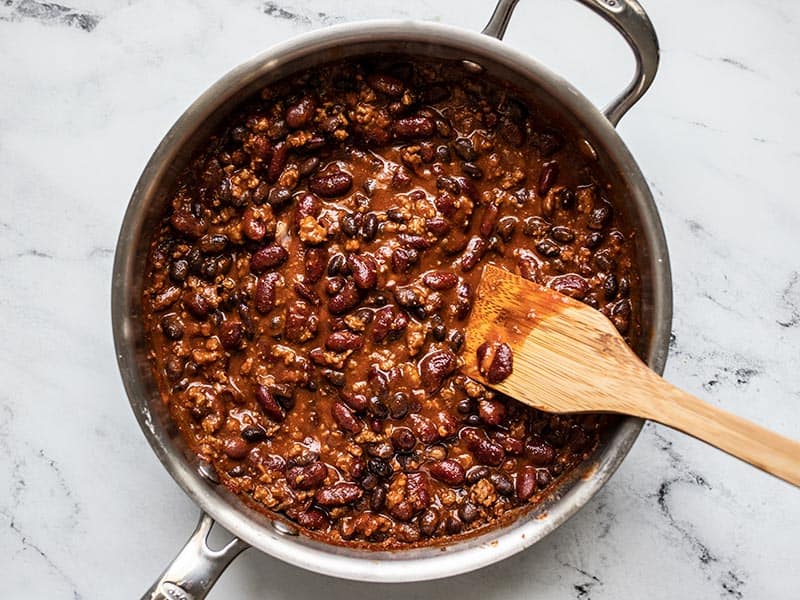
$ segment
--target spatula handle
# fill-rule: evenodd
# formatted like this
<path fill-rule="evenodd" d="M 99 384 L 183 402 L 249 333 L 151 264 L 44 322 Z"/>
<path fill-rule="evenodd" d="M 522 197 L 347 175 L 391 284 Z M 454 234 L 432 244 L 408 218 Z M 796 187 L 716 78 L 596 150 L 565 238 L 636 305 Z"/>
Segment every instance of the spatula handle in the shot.
<path fill-rule="evenodd" d="M 645 417 L 689 434 L 786 481 L 800 487 L 800 443 L 775 433 L 751 422 L 714 406 L 678 389 L 658 377 L 663 402 L 657 402 Z"/>

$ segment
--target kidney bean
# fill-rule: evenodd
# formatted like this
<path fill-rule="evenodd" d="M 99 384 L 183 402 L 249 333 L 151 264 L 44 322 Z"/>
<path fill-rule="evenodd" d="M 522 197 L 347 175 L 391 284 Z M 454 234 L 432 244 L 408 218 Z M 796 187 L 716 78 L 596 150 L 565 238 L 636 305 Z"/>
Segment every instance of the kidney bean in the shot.
<path fill-rule="evenodd" d="M 502 423 L 506 416 L 506 408 L 504 404 L 495 400 L 479 400 L 479 415 L 482 421 L 491 426 L 497 426 Z"/>
<path fill-rule="evenodd" d="M 423 510 L 429 506 L 431 502 L 429 487 L 429 480 L 426 474 L 419 472 L 412 472 L 407 474 L 406 497 L 411 500 L 412 508 L 415 512 Z"/>
<path fill-rule="evenodd" d="M 326 340 L 325 345 L 327 349 L 336 352 L 341 352 L 358 349 L 362 347 L 364 342 L 362 335 L 345 330 L 331 333 Z"/>
<path fill-rule="evenodd" d="M 490 237 L 494 230 L 497 220 L 499 210 L 497 204 L 491 203 L 485 206 L 479 230 L 481 236 L 485 238 Z"/>
<path fill-rule="evenodd" d="M 552 446 L 543 440 L 533 439 L 526 444 L 525 451 L 532 464 L 538 467 L 545 467 L 551 465 L 555 458 L 555 451 Z"/>
<path fill-rule="evenodd" d="M 451 229 L 451 225 L 450 222 L 443 218 L 437 217 L 426 219 L 425 224 L 426 230 L 438 238 L 445 236 Z"/>
<path fill-rule="evenodd" d="M 306 217 L 312 217 L 316 218 L 320 214 L 322 207 L 321 201 L 312 193 L 305 193 L 300 196 L 295 206 L 294 217 L 295 230 L 299 229 L 302 220 Z"/>
<path fill-rule="evenodd" d="M 176 231 L 191 239 L 197 239 L 201 237 L 207 229 L 207 225 L 203 219 L 194 215 L 190 211 L 177 210 L 170 216 L 170 224 Z"/>
<path fill-rule="evenodd" d="M 407 272 L 413 263 L 415 263 L 419 258 L 419 254 L 417 251 L 400 247 L 395 249 L 392 254 L 391 261 L 393 271 L 398 274 L 402 274 Z"/>
<path fill-rule="evenodd" d="M 298 466 L 288 469 L 286 473 L 286 478 L 287 482 L 291 488 L 307 491 L 319 487 L 328 475 L 328 470 L 325 464 L 320 462 L 313 462 L 305 466 Z"/>
<path fill-rule="evenodd" d="M 339 171 L 325 175 L 319 175 L 309 180 L 309 187 L 311 191 L 323 197 L 330 198 L 341 196 L 349 192 L 352 187 L 353 181 L 352 177 L 349 173 L 342 171 Z"/>
<path fill-rule="evenodd" d="M 233 351 L 241 348 L 244 337 L 244 327 L 241 322 L 233 320 L 227 320 L 220 326 L 219 337 L 221 343 L 224 348 L 229 351 Z"/>
<path fill-rule="evenodd" d="M 392 305 L 381 308 L 376 312 L 373 326 L 372 335 L 373 340 L 377 343 L 384 341 L 391 334 L 399 332 L 406 328 L 408 321 L 408 317 L 403 313 L 399 311 Z"/>
<path fill-rule="evenodd" d="M 247 442 L 240 438 L 230 437 L 232 438 L 225 438 L 223 442 L 223 452 L 229 457 L 235 460 L 240 460 L 246 457 L 249 451 L 249 448 Z"/>
<path fill-rule="evenodd" d="M 268 387 L 260 384 L 256 384 L 255 389 L 255 397 L 265 414 L 274 421 L 281 422 L 285 419 L 285 414 L 283 410 Z"/>
<path fill-rule="evenodd" d="M 434 122 L 430 117 L 417 115 L 398 119 L 392 124 L 392 130 L 396 138 L 406 140 L 431 137 L 435 132 L 435 126 Z"/>
<path fill-rule="evenodd" d="M 424 236 L 404 233 L 400 233 L 398 236 L 399 241 L 404 246 L 411 249 L 419 251 L 425 250 L 431 247 L 434 244 Z"/>
<path fill-rule="evenodd" d="M 607 202 L 603 201 L 601 205 L 592 210 L 587 220 L 587 228 L 594 230 L 600 230 L 606 227 L 610 222 L 613 217 L 613 207 Z"/>
<path fill-rule="evenodd" d="M 347 263 L 352 273 L 353 280 L 358 288 L 362 290 L 370 290 L 375 288 L 377 284 L 377 264 L 375 260 L 372 256 L 364 254 L 359 255 L 355 254 L 350 254 L 347 259 Z"/>
<path fill-rule="evenodd" d="M 582 276 L 572 273 L 555 277 L 548 283 L 549 287 L 561 293 L 578 300 L 583 300 L 590 290 L 588 282 Z"/>
<path fill-rule="evenodd" d="M 290 304 L 286 312 L 284 334 L 288 340 L 297 343 L 301 343 L 309 340 L 316 336 L 318 330 L 319 318 L 307 303 L 301 300 L 299 300 Z"/>
<path fill-rule="evenodd" d="M 250 268 L 251 272 L 258 274 L 268 269 L 276 268 L 283 264 L 288 259 L 289 255 L 288 251 L 282 246 L 276 244 L 272 244 L 263 247 L 253 253 L 250 260 Z"/>
<path fill-rule="evenodd" d="M 185 307 L 191 315 L 200 320 L 206 319 L 213 308 L 206 298 L 199 293 L 195 292 L 187 292 L 183 297 L 183 302 Z"/>
<path fill-rule="evenodd" d="M 321 248 L 310 248 L 305 251 L 304 264 L 305 282 L 309 284 L 313 284 L 320 280 L 324 274 L 327 261 L 327 249 Z"/>
<path fill-rule="evenodd" d="M 437 209 L 444 217 L 449 218 L 453 216 L 458 209 L 455 198 L 453 196 L 449 191 L 443 191 L 435 198 L 434 203 Z M 437 186 L 440 181 L 444 181 L 448 182 L 452 181 L 452 185 L 456 188 L 455 194 L 460 193 L 460 188 L 457 182 L 451 178 L 442 176 L 437 181 Z"/>
<path fill-rule="evenodd" d="M 367 397 L 364 394 L 344 393 L 341 396 L 344 403 L 355 412 L 365 413 L 369 405 Z"/>
<path fill-rule="evenodd" d="M 257 217 L 256 214 L 251 207 L 247 207 L 243 213 L 242 218 L 242 230 L 245 236 L 249 239 L 257 242 L 263 240 L 267 235 L 267 227 L 263 220 Z"/>
<path fill-rule="evenodd" d="M 313 118 L 316 103 L 312 97 L 305 96 L 296 103 L 291 105 L 287 108 L 285 117 L 287 125 L 292 129 L 298 129 L 303 127 Z"/>
<path fill-rule="evenodd" d="M 485 342 L 478 347 L 477 352 L 478 367 L 481 374 L 485 376 L 487 380 L 490 384 L 496 384 L 506 379 L 513 372 L 513 352 L 509 346 L 505 343 Z M 496 415 L 488 417 L 496 419 Z M 489 413 L 495 412 L 492 408 Z"/>
<path fill-rule="evenodd" d="M 535 492 L 537 488 L 536 481 L 536 469 L 530 466 L 524 466 L 517 474 L 515 488 L 518 499 L 522 501 L 528 500 Z"/>
<path fill-rule="evenodd" d="M 293 286 L 293 288 L 297 296 L 307 301 L 316 307 L 320 304 L 321 300 L 318 293 L 311 287 L 300 281 L 296 281 Z"/>
<path fill-rule="evenodd" d="M 446 459 L 434 463 L 429 466 L 429 471 L 434 478 L 451 486 L 460 486 L 464 483 L 466 474 L 464 468 L 457 461 L 450 459 Z"/>
<path fill-rule="evenodd" d="M 255 307 L 258 312 L 262 314 L 266 314 L 273 310 L 275 306 L 277 298 L 277 287 L 283 283 L 283 278 L 279 273 L 270 272 L 258 278 L 254 297 Z"/>
<path fill-rule="evenodd" d="M 445 378 L 451 374 L 456 370 L 458 363 L 455 354 L 447 350 L 438 350 L 428 354 L 418 363 L 418 368 L 422 384 L 429 393 L 437 391 L 442 384 Z"/>
<path fill-rule="evenodd" d="M 331 486 L 320 488 L 315 495 L 315 502 L 322 507 L 328 507 L 343 506 L 354 502 L 362 497 L 364 491 L 356 484 L 352 483 L 340 482 Z"/>
<path fill-rule="evenodd" d="M 378 231 L 379 222 L 375 213 L 370 212 L 365 215 L 362 222 L 359 233 L 362 240 L 366 242 L 370 242 L 374 240 Z"/>
<path fill-rule="evenodd" d="M 178 315 L 174 314 L 169 314 L 162 317 L 159 324 L 165 337 L 170 340 L 177 340 L 182 338 L 184 334 L 184 324 Z"/>
<path fill-rule="evenodd" d="M 347 280 L 342 289 L 335 295 L 331 297 L 328 303 L 328 310 L 334 315 L 340 315 L 345 313 L 357 306 L 360 301 L 360 296 L 353 280 Z"/>
<path fill-rule="evenodd" d="M 420 441 L 425 444 L 430 444 L 438 439 L 438 432 L 436 426 L 431 420 L 424 416 L 416 413 L 413 413 L 408 416 L 410 427 Z"/>
<path fill-rule="evenodd" d="M 280 142 L 274 146 L 273 153 L 268 166 L 266 178 L 269 183 L 274 184 L 279 178 L 285 167 L 288 157 L 289 146 L 284 142 Z"/>
<path fill-rule="evenodd" d="M 392 97 L 398 97 L 403 95 L 404 87 L 402 81 L 390 75 L 381 73 L 368 75 L 366 78 L 368 85 L 377 91 Z"/>
<path fill-rule="evenodd" d="M 327 529 L 330 525 L 329 518 L 322 510 L 312 507 L 291 516 L 300 526 L 310 530 L 318 530 Z"/>
<path fill-rule="evenodd" d="M 333 418 L 339 427 L 343 430 L 354 434 L 360 432 L 362 428 L 360 421 L 356 417 L 349 406 L 342 402 L 337 402 L 333 404 L 331 409 Z"/>
<path fill-rule="evenodd" d="M 470 239 L 466 248 L 461 258 L 461 270 L 466 273 L 472 270 L 478 263 L 481 260 L 487 249 L 487 245 L 486 241 L 479 237 L 475 236 Z"/>
<path fill-rule="evenodd" d="M 500 445 L 487 439 L 480 430 L 472 428 L 464 428 L 461 433 L 462 438 L 465 440 L 467 447 L 479 463 L 492 466 L 499 466 L 505 458 L 505 452 Z"/>
<path fill-rule="evenodd" d="M 458 276 L 454 273 L 447 271 L 429 271 L 422 278 L 424 284 L 428 287 L 434 290 L 441 291 L 451 289 L 456 286 L 459 280 Z"/>
<path fill-rule="evenodd" d="M 466 282 L 460 281 L 456 289 L 457 298 L 455 315 L 457 320 L 462 320 L 467 317 L 471 310 L 473 296 L 471 286 Z"/>
<path fill-rule="evenodd" d="M 537 192 L 542 197 L 546 196 L 549 191 L 555 183 L 559 174 L 559 166 L 557 161 L 551 161 L 544 164 L 540 173 L 537 186 Z"/>

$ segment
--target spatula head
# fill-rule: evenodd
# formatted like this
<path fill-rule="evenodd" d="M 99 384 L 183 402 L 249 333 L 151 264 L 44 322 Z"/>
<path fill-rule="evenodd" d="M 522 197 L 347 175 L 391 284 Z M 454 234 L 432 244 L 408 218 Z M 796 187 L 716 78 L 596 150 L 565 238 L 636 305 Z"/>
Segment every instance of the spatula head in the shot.
<path fill-rule="evenodd" d="M 601 313 L 581 302 L 497 267 L 487 264 L 477 290 L 466 333 L 464 373 L 520 401 L 540 409 L 552 412 L 616 412 L 626 383 L 641 375 L 646 368 L 627 345 L 612 323 Z M 491 371 L 497 343 L 510 346 L 513 357 L 513 367 L 509 376 L 501 381 L 495 381 L 502 372 Z M 479 369 L 479 348 L 483 359 L 483 368 Z"/>

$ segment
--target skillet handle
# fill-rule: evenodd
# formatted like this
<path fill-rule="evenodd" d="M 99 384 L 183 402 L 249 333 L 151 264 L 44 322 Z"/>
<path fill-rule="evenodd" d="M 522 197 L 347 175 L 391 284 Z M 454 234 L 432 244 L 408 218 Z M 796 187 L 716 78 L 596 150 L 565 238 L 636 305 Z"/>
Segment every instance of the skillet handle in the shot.
<path fill-rule="evenodd" d="M 622 117 L 647 91 L 656 75 L 659 61 L 659 48 L 657 36 L 652 24 L 644 10 L 637 0 L 577 0 L 593 10 L 614 26 L 624 38 L 633 52 L 636 62 L 636 71 L 633 79 L 623 92 L 604 109 L 604 113 L 610 122 L 616 126 Z M 482 33 L 500 39 L 504 36 L 506 29 L 518 0 L 499 0 L 493 14 Z"/>
<path fill-rule="evenodd" d="M 247 543 L 235 537 L 220 550 L 213 550 L 208 546 L 207 537 L 214 523 L 213 518 L 202 512 L 197 527 L 183 548 L 154 584 L 143 596 L 141 600 L 203 600 L 224 570 L 241 552 L 249 547 Z"/>

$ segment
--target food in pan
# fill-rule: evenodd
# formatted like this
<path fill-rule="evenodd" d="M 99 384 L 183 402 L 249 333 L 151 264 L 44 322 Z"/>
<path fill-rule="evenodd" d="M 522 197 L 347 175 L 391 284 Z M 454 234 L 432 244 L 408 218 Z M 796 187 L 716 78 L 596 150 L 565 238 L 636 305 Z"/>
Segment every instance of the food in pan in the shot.
<path fill-rule="evenodd" d="M 150 251 L 144 293 L 145 321 L 152 367 L 171 416 L 188 447 L 215 468 L 222 483 L 256 509 L 285 516 L 318 540 L 378 549 L 438 544 L 498 525 L 543 501 L 557 483 L 600 444 L 608 417 L 547 415 L 508 399 L 460 373 L 463 363 L 464 326 L 483 265 L 493 264 L 549 286 L 606 313 L 631 344 L 640 330 L 634 236 L 615 204 L 615 194 L 586 146 L 531 98 L 484 75 L 469 74 L 459 63 L 413 61 L 389 55 L 311 69 L 266 88 L 228 117 L 180 175 Z"/>

